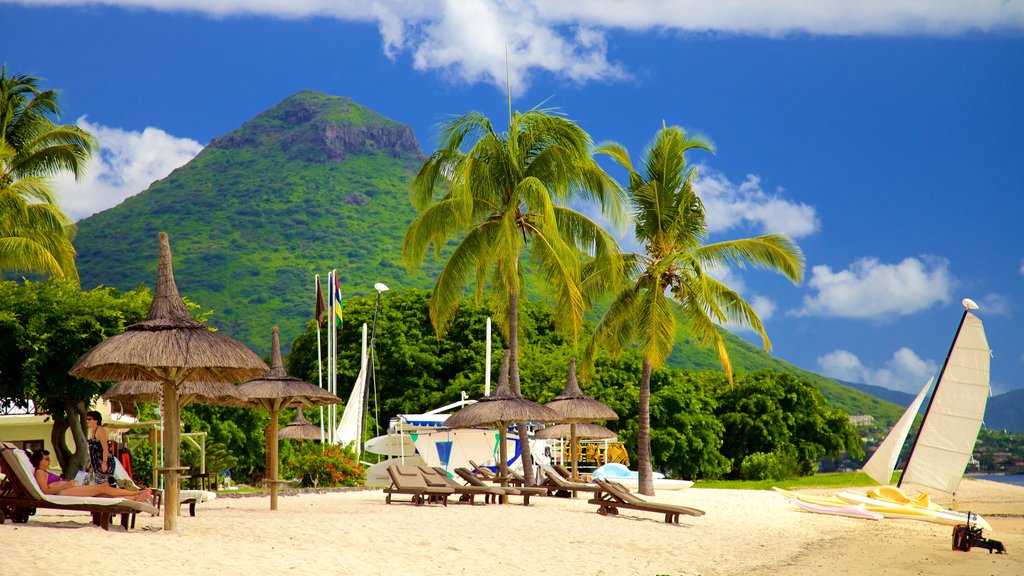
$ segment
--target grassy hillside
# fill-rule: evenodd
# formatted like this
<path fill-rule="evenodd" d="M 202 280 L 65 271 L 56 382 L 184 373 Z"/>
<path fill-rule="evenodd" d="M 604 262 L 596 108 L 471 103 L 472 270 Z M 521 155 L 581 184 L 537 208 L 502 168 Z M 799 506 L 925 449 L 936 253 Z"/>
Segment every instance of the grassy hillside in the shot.
<path fill-rule="evenodd" d="M 285 352 L 313 314 L 313 274 L 339 269 L 345 296 L 370 296 L 374 282 L 383 282 L 397 290 L 407 287 L 431 289 L 440 267 L 429 257 L 425 267 L 408 273 L 400 262 L 401 239 L 414 214 L 408 199 L 408 185 L 425 158 L 410 129 L 346 99 L 307 91 L 297 93 L 213 142 L 189 163 L 118 206 L 81 221 L 76 242 L 83 289 L 101 284 L 127 289 L 155 283 L 159 230 L 170 234 L 179 291 L 215 312 L 210 322 L 264 355 L 268 352 L 271 325 L 279 325 Z M 725 334 L 736 371 L 770 369 L 790 371 L 815 382 L 830 402 L 852 414 L 871 414 L 885 422 L 896 421 L 898 407 L 781 361 L 730 333 Z M 682 340 L 669 359 L 670 367 L 699 370 L 720 370 L 715 353 Z M 536 279 L 528 278 L 528 293 L 532 299 L 542 292 Z"/>
<path fill-rule="evenodd" d="M 126 288 L 155 283 L 159 230 L 170 234 L 177 282 L 182 293 L 215 310 L 212 323 L 261 352 L 267 352 L 271 325 L 280 324 L 282 344 L 287 347 L 313 315 L 313 274 L 339 269 L 345 295 L 370 295 L 375 282 L 382 281 L 394 287 L 430 287 L 437 270 L 429 267 L 407 274 L 400 261 L 401 238 L 414 213 L 408 201 L 408 184 L 424 158 L 409 129 L 343 98 L 302 91 L 213 142 L 192 161 L 120 205 L 81 221 L 76 241 L 82 285 L 87 289 L 101 284 Z"/>

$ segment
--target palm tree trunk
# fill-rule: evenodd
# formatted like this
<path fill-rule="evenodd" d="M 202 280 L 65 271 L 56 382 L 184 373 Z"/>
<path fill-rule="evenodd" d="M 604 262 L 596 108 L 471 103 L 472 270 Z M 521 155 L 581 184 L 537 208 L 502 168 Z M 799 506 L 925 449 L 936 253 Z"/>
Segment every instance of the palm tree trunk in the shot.
<path fill-rule="evenodd" d="M 519 296 L 517 292 L 513 292 L 510 296 L 509 319 L 510 377 L 510 385 L 514 393 L 521 394 L 521 387 L 518 363 L 519 350 L 518 344 Z M 521 451 L 521 457 L 524 470 L 524 477 L 528 485 L 534 485 L 533 464 L 529 446 L 528 432 L 525 422 L 518 422 L 517 426 L 519 435 Z"/>
<path fill-rule="evenodd" d="M 640 494 L 654 496 L 653 479 L 653 474 L 651 462 L 650 433 L 650 388 L 651 364 L 649 360 L 644 359 L 640 386 L 638 436 L 638 469 L 639 473 L 638 486 Z"/>

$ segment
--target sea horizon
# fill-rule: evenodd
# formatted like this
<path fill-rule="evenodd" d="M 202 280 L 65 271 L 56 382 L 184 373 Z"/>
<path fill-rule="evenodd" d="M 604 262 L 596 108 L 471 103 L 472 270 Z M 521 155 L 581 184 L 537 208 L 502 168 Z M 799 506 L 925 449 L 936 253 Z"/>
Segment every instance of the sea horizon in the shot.
<path fill-rule="evenodd" d="M 1024 486 L 1024 474 L 971 474 L 966 477 L 970 478 L 986 480 L 1018 486 Z"/>

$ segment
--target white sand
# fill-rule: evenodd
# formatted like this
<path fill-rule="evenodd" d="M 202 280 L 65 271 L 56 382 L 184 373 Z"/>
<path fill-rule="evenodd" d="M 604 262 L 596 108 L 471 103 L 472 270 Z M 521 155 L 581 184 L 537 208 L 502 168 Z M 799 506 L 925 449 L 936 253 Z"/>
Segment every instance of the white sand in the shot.
<path fill-rule="evenodd" d="M 138 575 L 189 574 L 397 574 L 421 576 L 451 574 L 653 575 L 842 574 L 927 574 L 1024 575 L 1024 488 L 970 480 L 962 487 L 960 502 L 985 515 L 1011 554 L 999 557 L 977 549 L 969 553 L 952 552 L 950 527 L 913 521 L 871 521 L 812 514 L 793 509 L 785 498 L 773 492 L 695 489 L 659 493 L 655 499 L 699 508 L 708 512 L 702 518 L 683 517 L 681 526 L 667 525 L 659 514 L 625 511 L 618 517 L 599 516 L 585 499 L 533 498 L 530 505 L 482 505 L 416 506 L 402 502 L 385 505 L 383 492 L 371 491 L 283 496 L 277 512 L 269 511 L 269 498 L 220 498 L 199 506 L 197 517 L 181 516 L 177 533 L 162 532 L 162 518 L 139 516 L 136 529 L 126 534 L 117 526 L 108 533 L 89 524 L 89 514 L 41 510 L 26 523 L 0 525 L 0 574 L 49 576 L 68 571 L 95 571 L 99 565 L 110 567 L 103 572 Z"/>

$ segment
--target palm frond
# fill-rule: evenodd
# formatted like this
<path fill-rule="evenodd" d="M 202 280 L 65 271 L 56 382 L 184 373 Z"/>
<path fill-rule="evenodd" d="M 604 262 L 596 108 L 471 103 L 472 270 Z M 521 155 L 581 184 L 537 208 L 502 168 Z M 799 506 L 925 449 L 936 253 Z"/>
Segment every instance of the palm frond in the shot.
<path fill-rule="evenodd" d="M 695 250 L 696 257 L 706 265 L 715 264 L 727 264 L 744 267 L 747 263 L 757 268 L 778 271 L 795 283 L 799 283 L 803 277 L 805 262 L 801 249 L 788 237 L 780 234 L 768 234 L 759 237 L 726 241 L 706 245 Z"/>
<path fill-rule="evenodd" d="M 493 246 L 498 226 L 491 222 L 471 229 L 455 248 L 440 273 L 430 299 L 430 316 L 435 330 L 439 336 L 444 334 L 454 316 L 469 276 L 479 270 L 481 260 L 487 261 L 490 257 L 490 250 Z"/>

